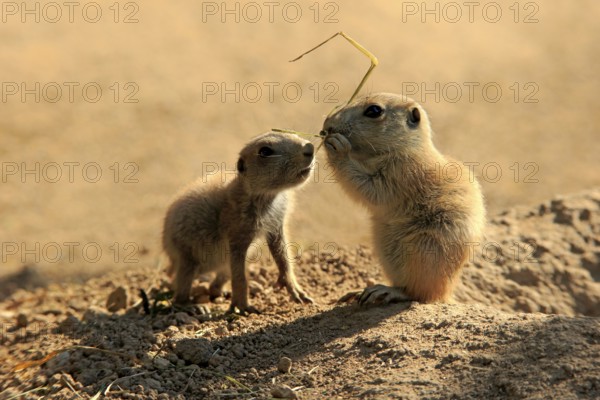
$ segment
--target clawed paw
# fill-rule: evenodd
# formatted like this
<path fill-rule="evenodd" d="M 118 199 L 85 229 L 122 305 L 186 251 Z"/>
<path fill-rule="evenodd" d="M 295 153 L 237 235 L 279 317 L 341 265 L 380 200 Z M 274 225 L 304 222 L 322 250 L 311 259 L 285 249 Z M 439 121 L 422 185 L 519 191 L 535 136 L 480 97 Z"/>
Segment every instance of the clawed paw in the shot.
<path fill-rule="evenodd" d="M 379 305 L 390 304 L 405 301 L 409 301 L 410 299 L 405 293 L 402 288 L 386 286 L 379 284 L 365 289 L 358 298 L 358 303 L 360 306 Z"/>
<path fill-rule="evenodd" d="M 333 133 L 328 135 L 325 139 L 325 147 L 329 153 L 338 154 L 345 154 L 349 153 L 352 147 L 350 142 L 344 135 Z"/>
<path fill-rule="evenodd" d="M 402 288 L 386 286 L 380 284 L 367 288 L 362 291 L 348 293 L 338 300 L 338 303 L 348 303 L 357 302 L 359 306 L 367 307 L 368 306 L 375 306 L 395 303 L 412 300 L 407 296 Z"/>
<path fill-rule="evenodd" d="M 284 276 L 280 276 L 277 281 L 275 285 L 276 288 L 281 289 L 285 287 L 293 300 L 298 303 L 311 304 L 316 302 L 309 296 L 297 285 L 292 284 L 288 282 L 288 281 Z"/>
<path fill-rule="evenodd" d="M 228 308 L 227 314 L 234 314 L 239 315 L 246 316 L 250 314 L 262 314 L 259 310 L 254 307 L 249 305 L 244 307 L 239 307 L 232 304 L 229 309 Z"/>
<path fill-rule="evenodd" d="M 183 312 L 192 315 L 211 315 L 211 309 L 207 306 L 202 304 L 198 304 L 189 301 L 185 303 L 174 303 L 172 306 L 173 310 L 177 312 Z"/>
<path fill-rule="evenodd" d="M 288 289 L 292 298 L 295 302 L 306 304 L 314 304 L 315 302 L 312 298 L 308 296 L 305 292 L 297 288 L 293 292 Z"/>
<path fill-rule="evenodd" d="M 352 303 L 356 301 L 363 291 L 354 291 L 346 294 L 337 300 L 338 305 L 339 304 L 344 303 Z"/>

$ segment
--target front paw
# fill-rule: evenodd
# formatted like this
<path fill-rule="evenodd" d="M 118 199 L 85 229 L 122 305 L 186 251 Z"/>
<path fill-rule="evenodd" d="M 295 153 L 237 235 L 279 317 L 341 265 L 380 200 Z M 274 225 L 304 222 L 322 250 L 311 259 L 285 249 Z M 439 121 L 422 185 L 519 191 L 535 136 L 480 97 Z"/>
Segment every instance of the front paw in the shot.
<path fill-rule="evenodd" d="M 280 276 L 275 286 L 276 288 L 281 289 L 285 287 L 291 297 L 295 302 L 299 303 L 310 304 L 314 304 L 315 301 L 303 291 L 297 283 L 293 283 L 288 280 L 285 276 Z"/>
<path fill-rule="evenodd" d="M 345 136 L 335 133 L 333 133 L 328 135 L 325 139 L 325 145 L 328 156 L 338 157 L 347 156 L 351 150 L 352 146 L 349 140 Z"/>

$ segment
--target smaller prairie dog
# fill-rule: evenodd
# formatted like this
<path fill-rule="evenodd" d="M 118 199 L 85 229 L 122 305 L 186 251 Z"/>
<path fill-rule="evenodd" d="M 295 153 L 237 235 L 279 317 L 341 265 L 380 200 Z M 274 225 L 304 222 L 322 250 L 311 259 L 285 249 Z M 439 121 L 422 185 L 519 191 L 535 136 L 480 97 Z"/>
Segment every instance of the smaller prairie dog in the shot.
<path fill-rule="evenodd" d="M 223 286 L 231 277 L 232 283 L 232 300 L 229 312 L 249 313 L 258 311 L 248 302 L 248 284 L 245 265 L 246 254 L 253 240 L 263 233 L 279 270 L 277 286 L 286 287 L 293 300 L 306 303 L 314 301 L 297 284 L 291 259 L 286 252 L 286 215 L 291 205 L 291 189 L 305 183 L 313 168 L 314 148 L 310 142 L 292 134 L 267 133 L 253 139 L 241 150 L 237 164 L 238 175 L 230 182 L 211 184 L 196 182 L 186 189 L 169 208 L 164 221 L 163 246 L 171 262 L 169 274 L 174 276 L 175 303 L 189 303 L 192 283 L 197 274 L 216 272 L 216 276 L 210 287 L 211 297 L 219 297 Z"/>
<path fill-rule="evenodd" d="M 432 143 L 432 133 L 427 115 L 424 109 L 412 99 L 397 94 L 379 93 L 362 97 L 339 109 L 335 110 L 326 118 L 321 135 L 325 136 L 325 146 L 328 160 L 344 190 L 354 199 L 368 208 L 371 214 L 375 253 L 393 286 L 376 285 L 358 293 L 350 293 L 341 300 L 348 300 L 358 296 L 359 304 L 378 304 L 409 300 L 428 302 L 445 301 L 451 294 L 469 251 L 481 237 L 485 221 L 485 210 L 480 186 L 462 163 L 455 162 L 441 154 Z M 454 167 L 457 173 L 449 176 L 440 172 Z"/>

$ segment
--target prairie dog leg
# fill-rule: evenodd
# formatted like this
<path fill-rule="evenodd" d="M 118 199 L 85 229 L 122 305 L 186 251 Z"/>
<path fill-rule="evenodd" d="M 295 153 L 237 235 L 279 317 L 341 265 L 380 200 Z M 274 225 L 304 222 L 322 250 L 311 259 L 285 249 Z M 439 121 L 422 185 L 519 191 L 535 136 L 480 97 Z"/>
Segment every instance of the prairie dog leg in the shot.
<path fill-rule="evenodd" d="M 285 246 L 285 237 L 282 229 L 275 233 L 269 233 L 267 236 L 268 245 L 271 252 L 278 267 L 279 275 L 276 285 L 277 287 L 281 288 L 285 287 L 294 301 L 301 303 L 314 303 L 314 300 L 305 293 L 296 281 L 293 265 L 290 261 Z"/>
<path fill-rule="evenodd" d="M 209 294 L 211 301 L 223 295 L 223 287 L 230 278 L 230 272 L 226 271 L 218 271 L 214 279 L 211 283 L 209 287 Z"/>
<path fill-rule="evenodd" d="M 230 313 L 238 313 L 243 315 L 250 313 L 260 313 L 257 309 L 249 305 L 248 297 L 249 293 L 248 280 L 246 275 L 245 260 L 247 251 L 251 242 L 245 238 L 254 236 L 246 232 L 237 234 L 245 239 L 236 241 L 232 240 L 230 244 L 231 252 L 231 267 L 232 289 L 232 298 L 231 305 L 228 311 Z"/>
<path fill-rule="evenodd" d="M 174 302 L 177 304 L 185 304 L 190 302 L 190 298 L 192 283 L 196 274 L 196 264 L 193 258 L 184 256 L 173 258 L 173 268 L 175 275 L 173 282 L 174 296 Z"/>

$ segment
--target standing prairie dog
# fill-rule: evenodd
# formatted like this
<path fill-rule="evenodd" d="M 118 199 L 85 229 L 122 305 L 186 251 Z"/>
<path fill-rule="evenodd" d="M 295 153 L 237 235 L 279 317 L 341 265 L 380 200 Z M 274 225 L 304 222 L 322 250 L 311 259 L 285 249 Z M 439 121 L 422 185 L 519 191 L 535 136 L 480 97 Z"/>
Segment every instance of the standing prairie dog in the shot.
<path fill-rule="evenodd" d="M 245 260 L 248 249 L 254 239 L 263 233 L 279 270 L 278 287 L 285 287 L 296 302 L 313 302 L 296 282 L 293 266 L 287 253 L 285 217 L 290 208 L 291 196 L 289 189 L 299 186 L 307 180 L 313 167 L 314 147 L 310 142 L 290 134 L 266 133 L 252 140 L 241 150 L 237 164 L 238 175 L 230 182 L 210 184 L 199 182 L 193 184 L 169 207 L 164 221 L 163 246 L 171 262 L 169 273 L 174 276 L 175 303 L 185 303 L 189 301 L 192 283 L 197 274 L 216 271 L 216 277 L 210 286 L 211 297 L 219 296 L 224 285 L 231 277 L 232 283 L 232 300 L 229 312 L 259 312 L 249 304 Z"/>
<path fill-rule="evenodd" d="M 470 249 L 480 239 L 485 222 L 485 210 L 479 185 L 462 163 L 457 163 L 441 154 L 433 145 L 430 124 L 425 110 L 413 100 L 397 94 L 379 93 L 362 97 L 335 111 L 326 118 L 321 134 L 325 136 L 327 158 L 344 190 L 354 199 L 368 208 L 371 214 L 375 252 L 392 286 L 377 285 L 365 289 L 358 297 L 359 304 L 378 304 L 409 300 L 431 302 L 448 300 Z M 354 297 L 357 293 L 344 296 L 345 301 Z"/>

